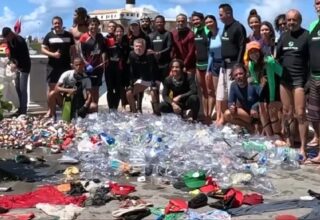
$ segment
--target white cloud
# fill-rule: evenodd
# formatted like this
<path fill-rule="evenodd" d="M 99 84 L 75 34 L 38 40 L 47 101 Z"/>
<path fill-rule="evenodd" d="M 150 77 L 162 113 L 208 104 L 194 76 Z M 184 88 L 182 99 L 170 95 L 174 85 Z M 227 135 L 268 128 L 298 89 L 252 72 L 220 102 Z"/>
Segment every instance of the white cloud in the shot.
<path fill-rule="evenodd" d="M 71 19 L 73 11 L 76 7 L 75 6 L 76 3 L 72 0 L 28 0 L 30 4 L 34 5 L 33 11 L 24 15 L 15 15 L 12 10 L 8 7 L 4 7 L 4 12 L 2 17 L 0 17 L 0 23 L 3 27 L 2 22 L 7 25 L 13 27 L 14 23 L 18 18 L 18 16 L 21 16 L 22 24 L 22 30 L 21 35 L 24 36 L 30 35 L 35 36 L 43 36 L 50 31 L 51 25 L 51 21 L 52 17 L 57 15 L 63 17 L 63 18 L 67 17 Z"/>
<path fill-rule="evenodd" d="M 211 0 L 169 0 L 169 2 L 179 4 L 187 4 L 194 3 L 192 4 L 197 3 L 203 3 L 213 1 Z"/>
<path fill-rule="evenodd" d="M 146 8 L 154 11 L 158 11 L 153 5 L 145 4 L 141 5 L 139 5 L 139 7 Z"/>
<path fill-rule="evenodd" d="M 171 8 L 169 8 L 163 11 L 163 14 L 165 17 L 170 19 L 171 18 L 175 18 L 179 13 L 183 13 L 187 15 L 187 11 L 180 5 L 176 5 L 175 7 Z"/>
<path fill-rule="evenodd" d="M 29 2 L 34 4 L 37 5 L 43 5 L 49 8 L 69 8 L 74 6 L 75 4 L 73 0 L 52 0 L 54 1 L 48 0 L 29 0 Z"/>
<path fill-rule="evenodd" d="M 245 15 L 245 19 L 246 19 L 251 9 L 255 8 L 263 21 L 266 20 L 272 23 L 273 23 L 274 19 L 278 14 L 285 13 L 290 9 L 295 7 L 296 0 L 285 0 L 277 1 L 276 5 L 275 2 L 268 0 L 263 0 L 258 2 L 254 0 L 252 0 L 252 3 L 248 5 Z"/>
<path fill-rule="evenodd" d="M 15 18 L 15 13 L 9 8 L 5 6 L 3 9 L 3 11 L 4 12 L 0 13 L 4 15 L 0 16 L 0 27 L 9 26 L 9 24 L 13 23 L 13 22 Z"/>

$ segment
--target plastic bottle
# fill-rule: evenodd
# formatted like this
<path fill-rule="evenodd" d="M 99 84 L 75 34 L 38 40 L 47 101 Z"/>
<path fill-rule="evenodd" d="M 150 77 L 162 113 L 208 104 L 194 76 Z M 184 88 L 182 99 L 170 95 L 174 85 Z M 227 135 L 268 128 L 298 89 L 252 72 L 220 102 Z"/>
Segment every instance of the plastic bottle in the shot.
<path fill-rule="evenodd" d="M 100 137 L 105 144 L 110 145 L 116 144 L 115 143 L 115 138 L 114 138 L 110 135 L 107 134 L 103 132 L 99 134 L 100 136 Z"/>
<path fill-rule="evenodd" d="M 72 118 L 71 114 L 72 102 L 72 97 L 69 95 L 65 97 L 63 102 L 62 113 L 62 120 L 67 121 L 65 122 L 70 122 Z"/>

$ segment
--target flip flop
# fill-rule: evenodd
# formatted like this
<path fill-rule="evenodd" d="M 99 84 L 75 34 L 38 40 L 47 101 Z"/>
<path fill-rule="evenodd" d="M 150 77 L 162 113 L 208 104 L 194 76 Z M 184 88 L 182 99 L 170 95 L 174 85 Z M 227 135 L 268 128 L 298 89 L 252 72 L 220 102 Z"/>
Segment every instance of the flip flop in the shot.
<path fill-rule="evenodd" d="M 318 141 L 312 140 L 306 144 L 308 145 L 306 146 L 311 147 L 315 147 L 319 146 L 319 139 Z"/>

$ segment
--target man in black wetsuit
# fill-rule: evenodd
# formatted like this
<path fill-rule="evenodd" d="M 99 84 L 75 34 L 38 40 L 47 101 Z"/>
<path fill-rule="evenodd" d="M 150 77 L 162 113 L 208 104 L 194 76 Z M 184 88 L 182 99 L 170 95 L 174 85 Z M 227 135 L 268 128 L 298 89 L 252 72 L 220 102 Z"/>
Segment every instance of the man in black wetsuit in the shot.
<path fill-rule="evenodd" d="M 298 122 L 301 145 L 300 146 L 300 152 L 305 158 L 305 150 L 307 135 L 307 128 L 305 112 L 305 92 L 304 88 L 308 75 L 309 70 L 308 65 L 309 61 L 308 40 L 308 31 L 301 27 L 302 17 L 299 11 L 292 9 L 287 12 L 286 16 L 288 31 L 283 33 L 280 38 L 277 47 L 277 57 L 280 63 L 283 67 L 283 73 L 280 88 L 281 99 L 283 106 L 284 132 L 288 138 L 288 143 L 292 146 L 294 145 L 293 141 L 294 133 L 289 131 L 295 131 L 294 126 L 295 117 Z"/>
<path fill-rule="evenodd" d="M 130 84 L 128 88 L 126 93 L 129 104 L 132 112 L 137 113 L 137 107 L 134 96 L 145 91 L 149 87 L 151 90 L 151 97 L 152 101 L 151 102 L 154 114 L 158 115 L 160 114 L 159 109 L 159 101 L 158 96 L 159 98 L 158 92 L 159 94 L 158 86 L 156 81 L 156 77 L 159 71 L 155 57 L 151 54 L 146 54 L 146 42 L 143 38 L 139 38 L 134 40 L 133 49 L 129 56 L 129 60 Z"/>
<path fill-rule="evenodd" d="M 153 32 L 149 34 L 149 36 L 151 43 L 151 49 L 148 50 L 148 53 L 153 53 L 157 61 L 160 73 L 159 78 L 162 82 L 168 76 L 169 72 L 169 64 L 171 61 L 172 39 L 172 34 L 165 29 L 165 18 L 161 15 L 159 15 L 155 17 L 155 26 L 156 30 Z"/>
<path fill-rule="evenodd" d="M 163 98 L 163 102 L 161 102 L 160 107 L 160 111 L 165 113 L 169 113 L 173 112 L 177 114 L 184 115 L 184 111 L 191 110 L 192 120 L 196 120 L 200 107 L 199 99 L 197 93 L 197 89 L 195 81 L 194 76 L 183 71 L 184 67 L 183 61 L 179 59 L 173 59 L 170 65 L 171 75 L 167 77 L 164 81 L 163 86 L 164 86 L 162 94 Z"/>
<path fill-rule="evenodd" d="M 246 31 L 243 25 L 234 19 L 233 15 L 233 11 L 232 7 L 228 4 L 221 4 L 219 7 L 219 15 L 221 20 L 225 25 L 222 33 L 221 42 L 221 52 L 223 63 L 222 67 L 220 70 L 216 96 L 217 104 L 217 119 L 216 124 L 221 125 L 224 123 L 223 114 L 227 107 L 227 103 L 228 95 L 230 87 L 232 80 L 230 75 L 232 66 L 236 63 L 242 63 L 246 45 Z"/>
<path fill-rule="evenodd" d="M 143 16 L 140 20 L 140 27 L 142 32 L 144 32 L 144 34 L 149 35 L 152 31 L 151 25 L 151 21 L 150 17 L 146 16 Z"/>

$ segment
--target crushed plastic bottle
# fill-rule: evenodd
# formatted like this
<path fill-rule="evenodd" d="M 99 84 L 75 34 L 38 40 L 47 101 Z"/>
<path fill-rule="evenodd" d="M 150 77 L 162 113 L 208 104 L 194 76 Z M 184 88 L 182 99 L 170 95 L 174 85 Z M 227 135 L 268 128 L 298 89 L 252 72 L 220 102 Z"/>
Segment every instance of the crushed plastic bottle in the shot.
<path fill-rule="evenodd" d="M 295 150 L 275 147 L 266 137 L 244 135 L 239 136 L 235 128 L 226 126 L 221 130 L 213 126 L 208 127 L 199 123 L 195 124 L 185 122 L 175 115 L 170 114 L 159 117 L 146 114 L 138 115 L 116 112 L 100 113 L 86 119 L 76 120 L 77 135 L 75 145 L 65 153 L 81 162 L 81 175 L 85 178 L 113 179 L 123 175 L 125 170 L 133 167 L 141 171 L 141 175 L 154 180 L 155 184 L 160 181 L 167 182 L 173 182 L 182 177 L 185 172 L 192 170 L 203 170 L 209 175 L 215 178 L 222 187 L 232 186 L 232 175 L 241 172 L 252 173 L 252 179 L 249 184 L 256 183 L 255 189 L 262 191 L 273 191 L 272 184 L 267 177 L 269 172 L 284 165 L 294 167 L 299 159 Z M 101 141 L 95 139 L 96 143 L 92 144 L 92 137 L 100 136 Z M 79 145 L 87 151 L 78 151 Z M 254 158 L 249 158 L 256 155 Z"/>

